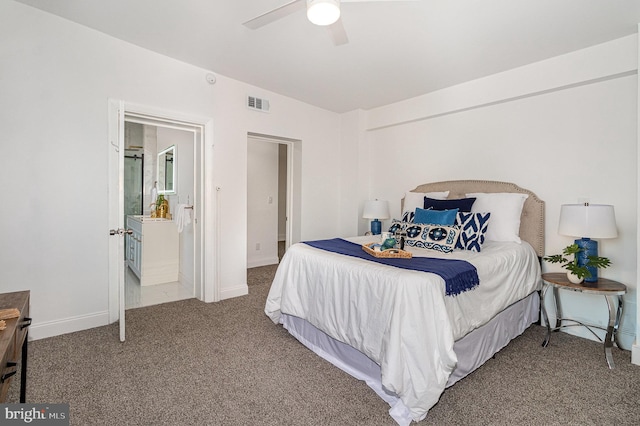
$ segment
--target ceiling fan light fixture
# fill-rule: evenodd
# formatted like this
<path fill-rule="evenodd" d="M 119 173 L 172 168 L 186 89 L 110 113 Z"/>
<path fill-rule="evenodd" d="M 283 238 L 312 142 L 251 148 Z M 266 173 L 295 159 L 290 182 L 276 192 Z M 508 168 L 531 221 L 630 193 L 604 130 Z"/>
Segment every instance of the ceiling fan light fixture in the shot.
<path fill-rule="evenodd" d="M 339 0 L 307 0 L 307 17 L 312 23 L 321 26 L 326 26 L 334 23 L 340 18 L 340 4 Z"/>

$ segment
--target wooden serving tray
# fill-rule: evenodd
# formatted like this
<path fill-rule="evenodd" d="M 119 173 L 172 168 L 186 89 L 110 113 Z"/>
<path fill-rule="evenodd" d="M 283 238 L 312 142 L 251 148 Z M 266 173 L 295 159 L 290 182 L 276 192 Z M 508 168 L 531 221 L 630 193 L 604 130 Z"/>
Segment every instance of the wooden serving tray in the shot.
<path fill-rule="evenodd" d="M 398 249 L 390 249 L 382 251 L 376 251 L 369 247 L 377 243 L 362 244 L 362 249 L 369 254 L 375 257 L 380 258 L 412 258 L 412 253 L 404 250 Z"/>

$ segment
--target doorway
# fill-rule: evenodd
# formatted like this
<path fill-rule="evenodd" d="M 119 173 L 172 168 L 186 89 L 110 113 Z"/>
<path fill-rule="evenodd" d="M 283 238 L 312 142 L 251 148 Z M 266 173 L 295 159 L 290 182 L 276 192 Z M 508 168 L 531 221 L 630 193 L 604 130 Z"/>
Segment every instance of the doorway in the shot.
<path fill-rule="evenodd" d="M 131 117 L 125 115 L 124 220 L 126 229 L 139 227 L 146 230 L 141 236 L 149 241 L 156 241 L 163 245 L 162 252 L 157 253 L 138 241 L 137 233 L 125 235 L 125 259 L 127 266 L 125 273 L 125 309 L 135 308 L 170 302 L 194 297 L 194 228 L 190 223 L 179 230 L 174 227 L 177 205 L 188 206 L 189 223 L 191 222 L 195 185 L 194 162 L 195 140 L 193 128 L 175 128 L 175 122 L 171 126 L 135 116 Z M 167 221 L 174 220 L 174 224 L 144 223 L 155 211 L 158 193 L 168 201 Z M 162 234 L 165 242 L 158 240 Z M 172 156 L 167 157 L 168 150 Z"/>
<path fill-rule="evenodd" d="M 248 133 L 247 145 L 247 264 L 248 268 L 277 264 L 284 253 L 291 243 L 292 235 L 292 182 L 293 176 L 292 163 L 292 157 L 295 141 L 284 138 Z"/>
<path fill-rule="evenodd" d="M 174 194 L 164 193 L 166 197 L 175 196 L 174 203 L 192 206 L 192 241 L 187 243 L 192 252 L 192 261 L 185 261 L 184 273 L 190 273 L 192 281 L 192 296 L 207 302 L 219 301 L 219 259 L 213 245 L 219 234 L 219 225 L 214 214 L 215 203 L 213 187 L 205 187 L 204 182 L 212 180 L 213 142 L 212 119 L 192 116 L 124 102 L 116 100 L 109 100 L 109 225 L 110 229 L 109 250 L 109 316 L 110 322 L 120 321 L 120 340 L 125 341 L 125 274 L 128 268 L 125 259 L 125 238 L 132 231 L 126 228 L 124 210 L 125 124 L 129 122 L 151 126 L 163 131 L 181 131 L 190 134 L 191 149 L 185 150 L 185 157 L 191 166 L 191 183 L 186 179 L 187 185 L 191 187 L 188 194 L 180 194 L 180 176 L 171 176 L 177 190 Z M 144 216 L 145 201 L 143 197 L 142 207 Z M 205 236 L 204 228 L 208 223 L 208 231 Z M 213 261 L 203 262 L 205 256 Z M 176 157 L 180 157 L 180 152 L 176 149 Z M 157 160 L 157 152 L 153 157 Z"/>

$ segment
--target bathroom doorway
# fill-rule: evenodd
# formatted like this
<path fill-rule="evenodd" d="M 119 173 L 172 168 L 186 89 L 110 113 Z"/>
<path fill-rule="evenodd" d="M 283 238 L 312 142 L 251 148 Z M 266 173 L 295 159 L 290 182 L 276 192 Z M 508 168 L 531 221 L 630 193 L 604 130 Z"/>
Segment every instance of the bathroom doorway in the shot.
<path fill-rule="evenodd" d="M 184 151 L 188 159 L 191 152 L 192 174 L 191 189 L 193 198 L 184 199 L 179 189 L 175 192 L 176 202 L 188 204 L 193 207 L 191 224 L 193 228 L 192 249 L 192 260 L 185 262 L 182 268 L 185 273 L 191 270 L 192 284 L 192 296 L 207 302 L 219 301 L 219 264 L 218 247 L 216 243 L 219 227 L 215 210 L 217 203 L 216 193 L 213 186 L 205 187 L 204 182 L 212 180 L 213 142 L 213 122 L 210 118 L 187 115 L 117 100 L 109 100 L 109 189 L 108 193 L 109 205 L 109 278 L 109 319 L 111 323 L 119 321 L 120 340 L 125 341 L 125 277 L 128 267 L 125 261 L 125 239 L 133 230 L 126 228 L 124 213 L 124 187 L 125 121 L 157 127 L 157 131 L 185 131 L 191 136 L 191 148 Z M 180 184 L 180 176 L 170 176 L 177 189 Z M 143 215 L 146 215 L 144 190 L 142 196 Z M 149 173 L 149 168 L 145 166 L 145 174 Z M 176 156 L 181 156 L 178 148 Z M 152 156 L 157 161 L 157 153 Z M 203 232 L 207 225 L 207 234 Z M 166 198 L 172 194 L 165 193 Z M 209 261 L 204 262 L 205 255 Z M 148 157 L 145 151 L 145 162 Z"/>
<path fill-rule="evenodd" d="M 191 225 L 192 211 L 195 190 L 194 169 L 194 133 L 189 129 L 174 128 L 145 118 L 125 116 L 124 197 L 125 228 L 138 227 L 147 231 L 125 235 L 125 259 L 127 266 L 125 274 L 125 309 L 135 308 L 170 302 L 194 297 L 194 229 Z M 173 224 L 143 223 L 154 213 L 159 187 L 162 196 L 168 201 L 169 208 L 167 220 Z M 188 206 L 189 223 L 178 230 L 175 214 L 177 205 Z M 153 247 L 145 247 L 145 241 L 137 241 L 144 238 L 148 241 L 157 241 L 164 246 L 161 251 Z M 171 158 L 167 159 L 165 151 L 170 148 L 172 153 Z"/>

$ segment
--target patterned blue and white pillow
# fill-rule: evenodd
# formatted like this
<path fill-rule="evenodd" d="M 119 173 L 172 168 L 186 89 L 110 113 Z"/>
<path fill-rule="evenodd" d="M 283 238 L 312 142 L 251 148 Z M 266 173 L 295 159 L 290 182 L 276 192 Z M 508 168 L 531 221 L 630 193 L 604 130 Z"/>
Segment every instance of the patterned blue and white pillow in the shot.
<path fill-rule="evenodd" d="M 414 221 L 415 214 L 415 210 L 413 211 L 407 211 L 403 214 L 402 218 L 402 222 L 413 223 Z"/>
<path fill-rule="evenodd" d="M 483 244 L 485 240 L 485 236 L 491 214 L 490 212 L 480 213 L 458 212 L 456 219 L 456 223 L 460 228 L 460 232 L 458 240 L 455 246 L 456 249 L 470 250 L 471 251 L 480 252 Z"/>
<path fill-rule="evenodd" d="M 390 233 L 394 234 L 399 231 L 404 231 L 409 224 L 407 222 L 398 220 L 397 219 L 393 219 L 391 224 L 388 230 Z"/>
<path fill-rule="evenodd" d="M 432 250 L 444 253 L 449 253 L 454 250 L 460 230 L 457 226 L 449 226 L 426 224 L 409 224 L 405 230 L 407 234 L 405 241 L 405 246 L 427 250 Z"/>

